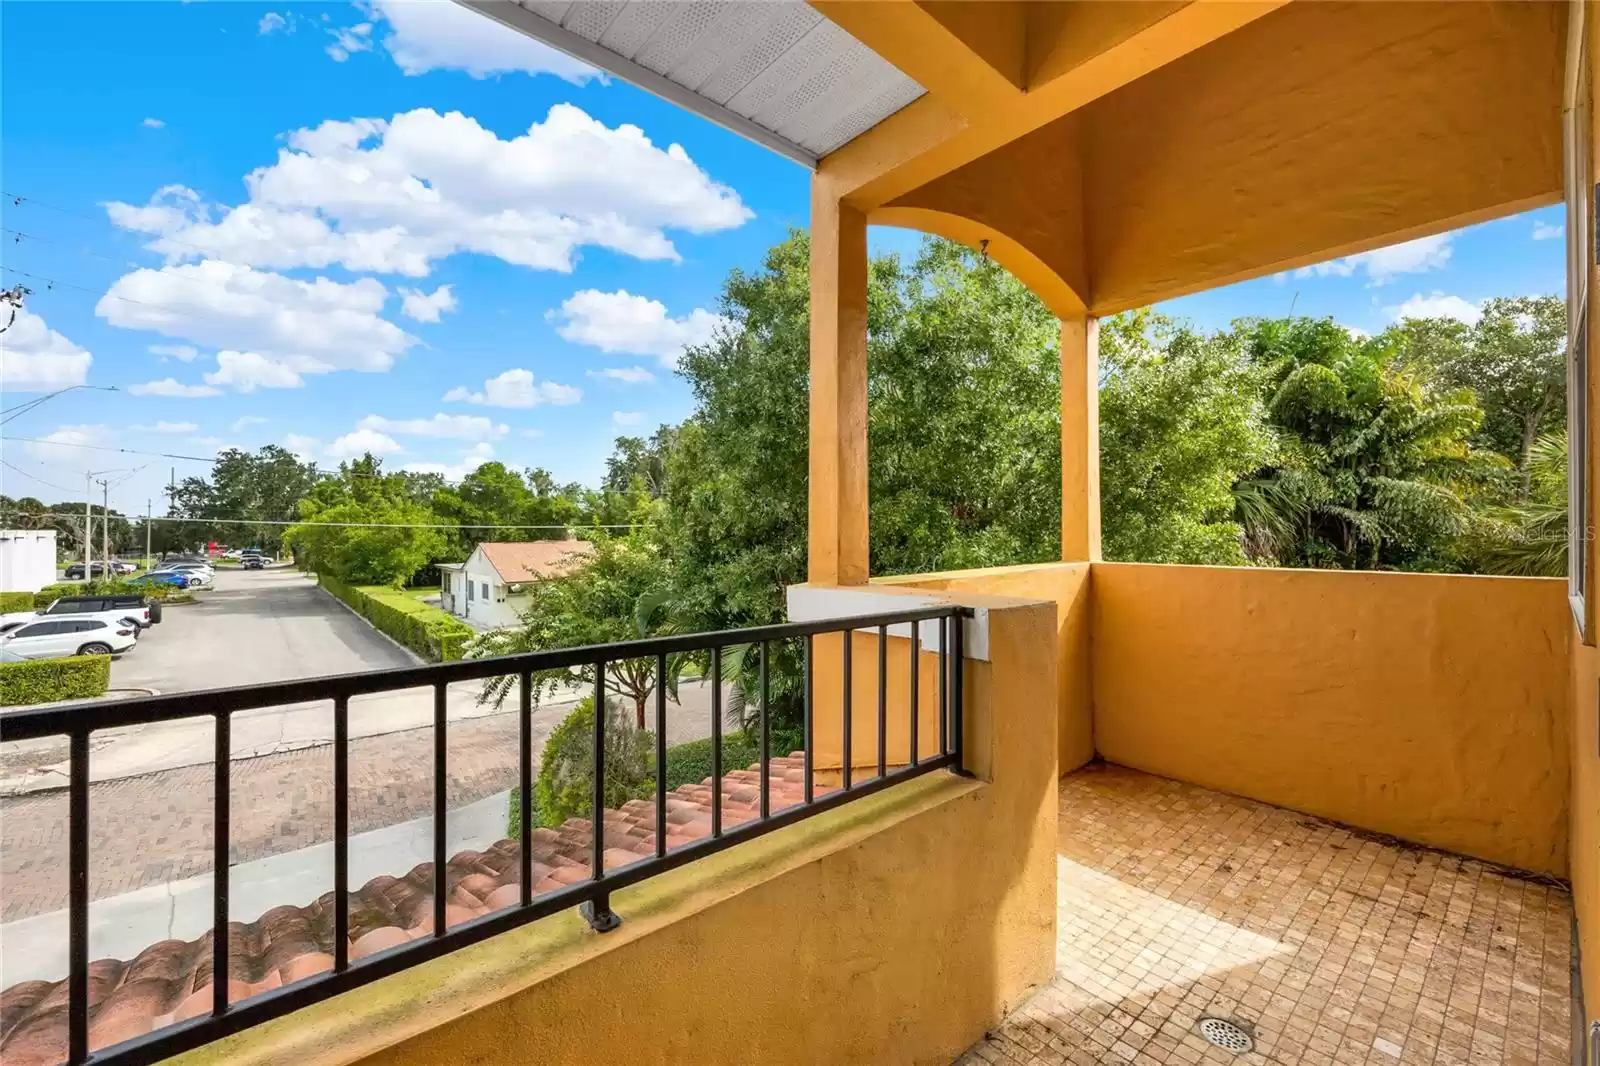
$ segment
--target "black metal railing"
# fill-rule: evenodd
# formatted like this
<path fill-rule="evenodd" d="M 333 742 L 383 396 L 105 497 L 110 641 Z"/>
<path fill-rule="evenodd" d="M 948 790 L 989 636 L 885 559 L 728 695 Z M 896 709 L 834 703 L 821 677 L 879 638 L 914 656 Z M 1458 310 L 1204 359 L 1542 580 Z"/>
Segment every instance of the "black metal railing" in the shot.
<path fill-rule="evenodd" d="M 214 1040 L 576 905 L 596 931 L 613 930 L 622 920 L 611 908 L 611 892 L 940 768 L 962 774 L 962 621 L 970 609 L 942 606 L 910 611 L 696 634 L 259 685 L 13 712 L 0 716 L 0 743 L 65 735 L 70 740 L 68 1066 L 95 1063 L 142 1066 Z M 90 1050 L 89 953 L 89 856 L 90 738 L 96 731 L 197 717 L 214 718 L 214 890 L 211 1012 L 109 1047 Z M 331 700 L 333 717 L 334 837 L 334 957 L 332 970 L 235 1003 L 229 999 L 230 724 L 237 712 Z M 433 689 L 433 935 L 352 961 L 349 942 L 349 714 L 351 698 L 422 687 Z M 510 676 L 519 677 L 520 899 L 518 905 L 448 927 L 446 919 L 448 743 L 446 688 L 448 684 Z M 534 896 L 532 861 L 532 723 L 535 673 L 554 670 L 592 670 L 595 696 L 592 850 L 588 880 Z M 655 852 L 618 869 L 605 870 L 606 663 L 655 658 Z M 665 673 L 669 656 L 704 655 L 710 686 L 713 783 L 710 836 L 667 849 Z M 758 650 L 759 817 L 725 830 L 722 807 L 722 664 L 726 650 L 740 646 Z M 799 641 L 803 666 L 804 800 L 779 811 L 771 810 L 771 733 L 768 662 L 774 643 Z M 840 788 L 815 789 L 815 637 L 842 633 L 841 747 Z M 851 633 L 877 630 L 876 777 L 857 782 L 851 763 L 854 670 Z M 887 747 L 888 713 L 887 639 L 891 627 L 909 627 L 908 740 L 905 765 L 892 768 Z M 921 757 L 918 744 L 921 643 L 925 623 L 937 624 L 937 754 Z"/>

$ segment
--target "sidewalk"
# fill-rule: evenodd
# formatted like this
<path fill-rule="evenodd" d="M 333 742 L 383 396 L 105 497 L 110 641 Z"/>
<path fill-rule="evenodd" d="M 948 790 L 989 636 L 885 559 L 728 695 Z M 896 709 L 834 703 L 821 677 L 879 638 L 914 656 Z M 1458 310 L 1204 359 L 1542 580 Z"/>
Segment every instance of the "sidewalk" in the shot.
<path fill-rule="evenodd" d="M 95 901 L 90 907 L 90 958 L 128 958 L 164 939 L 194 940 L 211 929 L 213 922 L 212 874 L 206 874 Z M 334 888 L 332 841 L 231 867 L 229 879 L 230 919 L 250 923 L 275 906 L 304 906 Z M 27 980 L 62 980 L 68 973 L 69 914 L 64 909 L 0 925 L 0 989 Z M 350 837 L 348 886 L 355 888 L 380 875 L 402 875 L 418 864 L 432 861 L 432 819 L 430 815 Z M 510 791 L 502 791 L 446 814 L 448 853 L 482 849 L 506 836 Z"/>

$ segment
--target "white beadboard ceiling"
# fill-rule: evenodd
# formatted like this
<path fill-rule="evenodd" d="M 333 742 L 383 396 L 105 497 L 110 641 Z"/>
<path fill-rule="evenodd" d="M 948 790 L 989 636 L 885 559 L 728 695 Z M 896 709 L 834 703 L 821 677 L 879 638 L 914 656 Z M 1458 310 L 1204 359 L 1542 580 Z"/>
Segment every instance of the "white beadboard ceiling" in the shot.
<path fill-rule="evenodd" d="M 517 0 L 458 0 L 464 4 L 545 43 L 700 114 L 808 166 L 921 96 L 925 89 L 800 0 Z"/>

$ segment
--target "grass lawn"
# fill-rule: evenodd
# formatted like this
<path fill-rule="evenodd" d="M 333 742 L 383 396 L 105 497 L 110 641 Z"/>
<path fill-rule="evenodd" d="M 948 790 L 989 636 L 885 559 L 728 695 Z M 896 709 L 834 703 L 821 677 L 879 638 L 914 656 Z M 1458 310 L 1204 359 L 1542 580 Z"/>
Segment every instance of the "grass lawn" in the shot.
<path fill-rule="evenodd" d="M 440 594 L 441 590 L 441 586 L 421 586 L 417 587 L 412 587 L 402 590 L 404 594 L 413 598 L 419 601 L 423 601 Z"/>

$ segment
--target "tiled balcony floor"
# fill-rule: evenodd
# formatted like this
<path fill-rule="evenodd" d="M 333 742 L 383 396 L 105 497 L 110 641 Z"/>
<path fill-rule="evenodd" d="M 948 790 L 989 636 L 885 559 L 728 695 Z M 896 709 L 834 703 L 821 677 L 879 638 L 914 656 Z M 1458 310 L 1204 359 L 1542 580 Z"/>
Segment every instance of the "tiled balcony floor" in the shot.
<path fill-rule="evenodd" d="M 1060 785 L 1057 977 L 958 1064 L 1171 1064 L 1222 1063 L 1320 1066 L 1367 1063 L 1570 1066 L 1570 895 L 1564 888 L 1512 877 L 1479 862 L 1374 840 L 1304 815 L 1112 766 L 1093 766 L 1067 776 Z M 1195 1027 L 1207 1015 L 1236 1020 L 1254 1033 L 1255 1051 L 1236 1055 L 1208 1044 Z"/>

